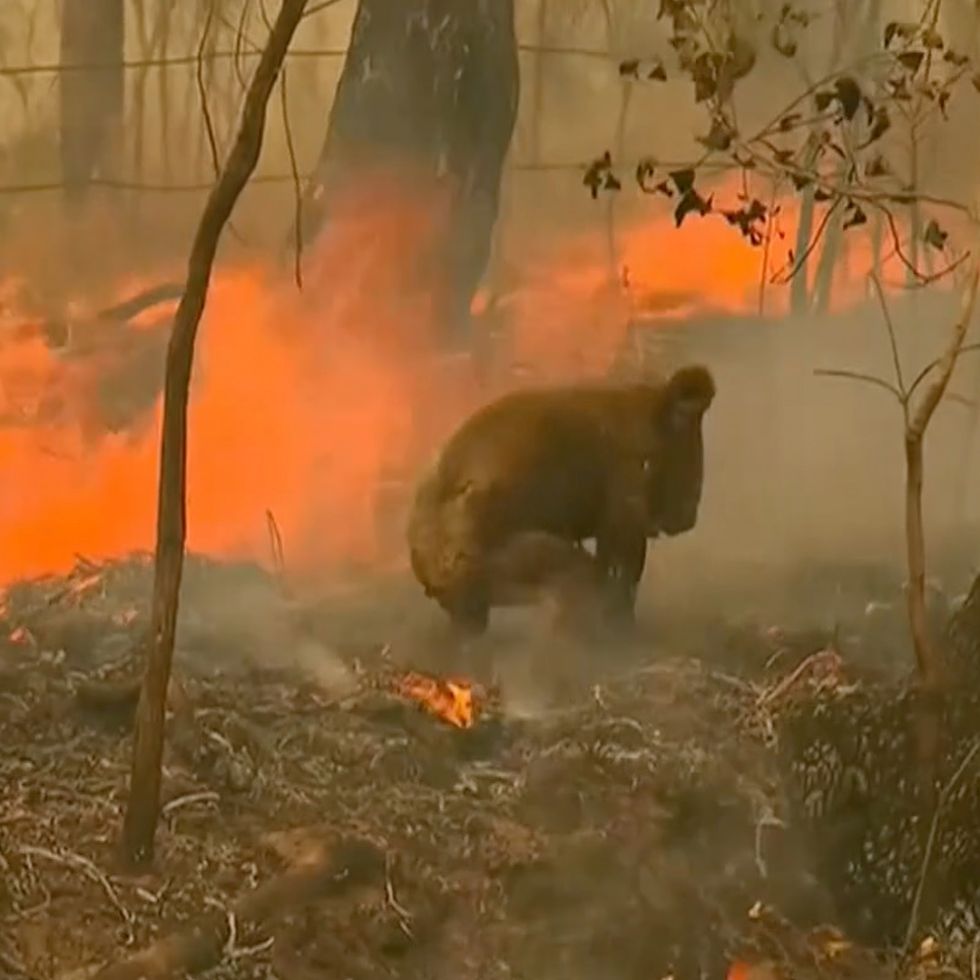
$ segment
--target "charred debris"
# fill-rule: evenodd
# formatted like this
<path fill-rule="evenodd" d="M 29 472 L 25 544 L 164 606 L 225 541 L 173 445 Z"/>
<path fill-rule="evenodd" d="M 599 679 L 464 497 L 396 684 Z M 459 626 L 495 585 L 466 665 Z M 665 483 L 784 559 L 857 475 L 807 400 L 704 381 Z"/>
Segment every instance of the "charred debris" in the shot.
<path fill-rule="evenodd" d="M 873 671 L 842 635 L 780 631 L 764 623 L 728 624 L 697 638 L 696 657 L 658 658 L 646 651 L 598 658 L 547 708 L 521 710 L 502 688 L 399 654 L 396 635 L 323 637 L 317 610 L 283 598 L 278 581 L 255 568 L 192 559 L 187 574 L 176 665 L 184 700 L 172 704 L 164 768 L 163 815 L 157 870 L 138 879 L 118 873 L 112 842 L 125 800 L 136 684 L 131 661 L 149 622 L 150 557 L 103 564 L 81 561 L 69 575 L 16 584 L 4 593 L 0 650 L 0 865 L 0 973 L 12 976 L 162 976 L 211 969 L 211 976 L 591 977 L 969 976 L 975 958 L 980 860 L 978 752 L 980 587 L 961 603 L 947 631 L 956 666 L 968 680 L 948 708 L 939 812 L 927 835 L 918 827 L 905 680 Z M 383 632 L 400 617 L 395 587 L 372 622 Z"/>

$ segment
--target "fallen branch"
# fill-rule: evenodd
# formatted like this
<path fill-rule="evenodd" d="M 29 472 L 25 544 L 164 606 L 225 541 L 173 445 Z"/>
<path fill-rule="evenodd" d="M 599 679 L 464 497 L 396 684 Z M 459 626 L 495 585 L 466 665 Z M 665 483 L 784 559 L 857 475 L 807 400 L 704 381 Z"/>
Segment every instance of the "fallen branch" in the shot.
<path fill-rule="evenodd" d="M 96 973 L 92 980 L 147 980 L 202 972 L 219 964 L 232 947 L 235 936 L 258 927 L 266 926 L 289 911 L 323 897 L 338 896 L 353 888 L 383 882 L 385 875 L 385 858 L 374 845 L 362 840 L 342 841 L 332 852 L 325 845 L 303 863 L 270 880 L 242 897 L 229 908 L 204 914 L 187 929 L 163 938 L 144 950 L 122 961 L 105 967 Z"/>
<path fill-rule="evenodd" d="M 180 299 L 184 288 L 183 284 L 165 283 L 144 290 L 131 297 L 112 306 L 103 309 L 96 314 L 96 319 L 122 322 L 127 321 L 152 306 Z"/>
<path fill-rule="evenodd" d="M 246 96 L 240 128 L 226 163 L 206 203 L 191 251 L 185 289 L 176 313 L 167 354 L 158 495 L 157 534 L 150 648 L 137 715 L 128 804 L 123 827 L 123 857 L 132 867 L 151 862 L 159 809 L 165 706 L 171 670 L 186 534 L 187 404 L 197 330 L 203 312 L 219 240 L 240 195 L 254 171 L 261 152 L 267 112 L 267 104 L 291 40 L 300 21 L 306 0 L 283 0 Z"/>

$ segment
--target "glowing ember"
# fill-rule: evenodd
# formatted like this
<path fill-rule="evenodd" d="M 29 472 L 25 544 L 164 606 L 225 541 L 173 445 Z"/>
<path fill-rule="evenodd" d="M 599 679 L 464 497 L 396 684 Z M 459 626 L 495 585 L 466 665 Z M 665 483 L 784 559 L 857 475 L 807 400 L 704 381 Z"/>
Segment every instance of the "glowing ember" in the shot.
<path fill-rule="evenodd" d="M 725 980 L 779 980 L 780 975 L 773 964 L 767 961 L 751 964 L 744 961 L 735 961 L 730 966 Z"/>
<path fill-rule="evenodd" d="M 19 626 L 12 631 L 9 636 L 9 641 L 14 644 L 21 645 L 28 645 L 33 643 L 33 637 L 29 630 L 25 627 Z"/>
<path fill-rule="evenodd" d="M 458 728 L 467 729 L 473 726 L 475 709 L 472 687 L 468 682 L 459 680 L 445 680 L 426 676 L 412 671 L 402 679 L 399 685 L 399 692 L 404 696 L 417 701 L 428 711 L 435 716 Z"/>

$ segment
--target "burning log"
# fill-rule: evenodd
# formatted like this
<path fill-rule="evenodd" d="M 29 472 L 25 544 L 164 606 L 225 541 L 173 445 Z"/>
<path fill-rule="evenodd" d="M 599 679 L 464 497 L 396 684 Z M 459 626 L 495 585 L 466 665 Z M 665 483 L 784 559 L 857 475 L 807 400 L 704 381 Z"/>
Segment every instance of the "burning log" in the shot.
<path fill-rule="evenodd" d="M 478 0 L 460 5 L 439 0 L 360 0 L 317 171 L 304 193 L 300 238 L 309 243 L 330 219 L 332 209 L 371 175 L 390 174 L 409 198 L 432 187 L 444 188 L 450 199 L 448 225 L 437 249 L 437 289 L 443 290 L 437 313 L 448 332 L 460 331 L 468 321 L 470 307 L 487 264 L 499 202 L 501 174 L 516 120 L 519 80 L 513 0 Z"/>
<path fill-rule="evenodd" d="M 373 845 L 365 841 L 349 840 L 330 848 L 324 845 L 307 854 L 298 865 L 239 899 L 227 912 L 221 910 L 207 914 L 185 930 L 164 938 L 134 956 L 100 970 L 92 980 L 138 980 L 142 978 L 161 978 L 202 972 L 220 963 L 227 949 L 234 944 L 236 933 L 265 926 L 299 906 L 306 905 L 322 897 L 342 895 L 357 887 L 369 885 L 383 880 L 384 858 Z"/>

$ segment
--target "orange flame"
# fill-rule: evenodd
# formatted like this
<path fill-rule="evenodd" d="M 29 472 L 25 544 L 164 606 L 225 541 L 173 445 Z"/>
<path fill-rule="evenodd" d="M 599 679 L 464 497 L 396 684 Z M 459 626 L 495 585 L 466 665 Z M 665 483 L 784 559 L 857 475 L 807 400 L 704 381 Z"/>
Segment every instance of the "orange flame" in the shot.
<path fill-rule="evenodd" d="M 435 716 L 458 728 L 468 729 L 473 726 L 475 715 L 475 707 L 472 687 L 468 682 L 460 680 L 444 680 L 423 675 L 412 671 L 400 680 L 399 692 L 404 696 L 417 701 L 428 711 Z"/>
<path fill-rule="evenodd" d="M 190 410 L 188 477 L 188 547 L 197 552 L 270 564 L 265 514 L 274 513 L 290 574 L 376 562 L 385 556 L 379 517 L 382 490 L 410 478 L 433 447 L 468 409 L 488 395 L 465 360 L 440 359 L 433 329 L 440 263 L 433 260 L 444 215 L 444 200 L 381 183 L 333 214 L 315 254 L 309 255 L 302 293 L 278 271 L 253 264 L 216 268 L 199 337 Z M 109 558 L 153 547 L 161 402 L 159 390 L 166 322 L 144 318 L 106 345 L 95 328 L 78 323 L 74 339 L 86 353 L 54 353 L 39 329 L 22 330 L 0 347 L 0 582 L 72 568 L 77 552 Z M 679 231 L 660 202 L 620 225 L 616 274 L 612 276 L 603 233 L 571 237 L 531 261 L 502 307 L 512 341 L 511 357 L 542 376 L 564 377 L 605 372 L 626 340 L 629 326 L 704 310 L 751 313 L 758 303 L 761 254 L 718 218 L 689 219 Z M 837 304 L 858 297 L 857 270 L 871 263 L 868 240 L 858 236 L 842 269 Z M 770 287 L 767 311 L 785 308 L 785 291 Z M 0 283 L 4 309 L 10 309 L 14 279 Z M 795 212 L 785 204 L 779 222 L 791 231 Z"/>

